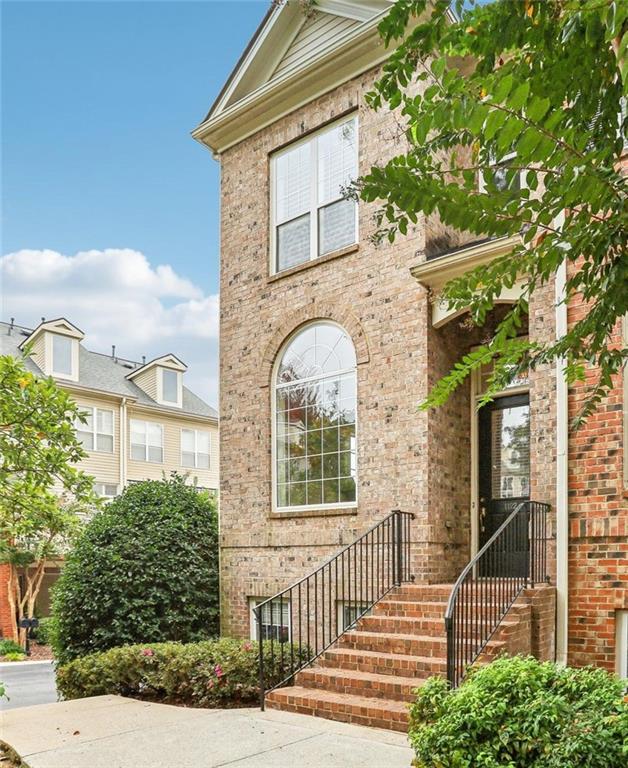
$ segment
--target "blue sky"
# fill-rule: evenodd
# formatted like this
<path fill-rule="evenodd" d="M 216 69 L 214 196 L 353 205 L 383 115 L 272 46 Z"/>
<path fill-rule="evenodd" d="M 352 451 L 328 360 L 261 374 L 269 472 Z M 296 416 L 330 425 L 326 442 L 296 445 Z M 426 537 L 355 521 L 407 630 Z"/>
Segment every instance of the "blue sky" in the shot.
<path fill-rule="evenodd" d="M 129 357 L 175 350 L 192 366 L 188 378 L 198 393 L 216 403 L 216 328 L 190 328 L 203 320 L 204 308 L 213 313 L 207 324 L 217 323 L 218 257 L 218 163 L 188 135 L 203 117 L 268 7 L 268 1 L 143 1 L 15 2 L 2 0 L 2 189 L 3 319 L 13 314 L 22 324 L 32 324 L 42 316 L 66 314 L 87 332 L 86 345 L 106 349 L 113 342 Z M 146 318 L 156 311 L 156 333 L 151 334 Z M 130 283 L 121 301 L 115 283 Z M 101 313 L 118 316 L 107 320 Z"/>

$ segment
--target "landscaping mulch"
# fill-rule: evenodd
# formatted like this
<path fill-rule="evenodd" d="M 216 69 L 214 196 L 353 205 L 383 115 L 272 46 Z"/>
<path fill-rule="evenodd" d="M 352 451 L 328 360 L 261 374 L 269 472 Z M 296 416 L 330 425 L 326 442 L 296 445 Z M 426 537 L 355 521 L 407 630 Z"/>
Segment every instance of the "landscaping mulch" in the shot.
<path fill-rule="evenodd" d="M 47 645 L 40 645 L 35 642 L 31 642 L 30 649 L 30 656 L 26 658 L 31 661 L 35 661 L 54 660 L 54 657 L 51 646 Z"/>

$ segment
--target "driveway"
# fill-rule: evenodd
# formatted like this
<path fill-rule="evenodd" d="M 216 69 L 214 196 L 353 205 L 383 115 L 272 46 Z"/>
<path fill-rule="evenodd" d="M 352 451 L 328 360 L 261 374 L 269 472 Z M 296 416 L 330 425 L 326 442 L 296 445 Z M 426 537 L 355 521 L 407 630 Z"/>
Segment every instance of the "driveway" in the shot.
<path fill-rule="evenodd" d="M 396 733 L 335 722 L 303 715 L 273 711 L 263 713 L 255 709 L 209 710 L 183 708 L 142 702 L 115 696 L 102 696 L 8 711 L 1 714 L 0 737 L 14 748 L 31 768 L 174 768 L 179 765 L 194 768 L 219 768 L 225 766 L 240 768 L 379 768 L 409 768 L 412 754 L 404 735 Z"/>
<path fill-rule="evenodd" d="M 42 704 L 46 704 L 57 701 L 57 696 L 53 663 L 49 661 L 0 663 L 0 680 L 5 686 L 8 699 L 0 699 L 0 711 Z"/>

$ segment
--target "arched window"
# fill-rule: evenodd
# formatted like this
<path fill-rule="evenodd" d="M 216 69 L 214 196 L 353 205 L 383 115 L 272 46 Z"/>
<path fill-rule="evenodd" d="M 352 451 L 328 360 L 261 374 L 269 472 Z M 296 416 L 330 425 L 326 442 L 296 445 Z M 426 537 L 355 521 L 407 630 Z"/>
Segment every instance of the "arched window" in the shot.
<path fill-rule="evenodd" d="M 281 352 L 275 373 L 274 386 L 275 408 L 274 450 L 275 476 L 275 505 L 277 509 L 324 506 L 354 506 L 356 501 L 357 462 L 356 455 L 356 356 L 352 340 L 341 327 L 329 322 L 318 322 L 308 325 L 293 336 Z"/>

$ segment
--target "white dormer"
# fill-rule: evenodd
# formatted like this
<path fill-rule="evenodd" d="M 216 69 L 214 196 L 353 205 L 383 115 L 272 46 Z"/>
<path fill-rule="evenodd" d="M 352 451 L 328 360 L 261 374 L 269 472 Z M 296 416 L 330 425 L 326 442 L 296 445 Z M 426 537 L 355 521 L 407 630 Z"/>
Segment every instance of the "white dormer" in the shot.
<path fill-rule="evenodd" d="M 159 404 L 170 407 L 181 408 L 183 404 L 183 393 L 182 376 L 188 367 L 174 355 L 169 354 L 150 361 L 127 375 L 127 379 L 132 381 Z"/>
<path fill-rule="evenodd" d="M 85 337 L 82 331 L 63 317 L 52 321 L 43 321 L 20 345 L 21 350 L 28 344 L 32 349 L 32 359 L 45 374 L 60 379 L 71 381 L 79 381 L 79 343 Z"/>

